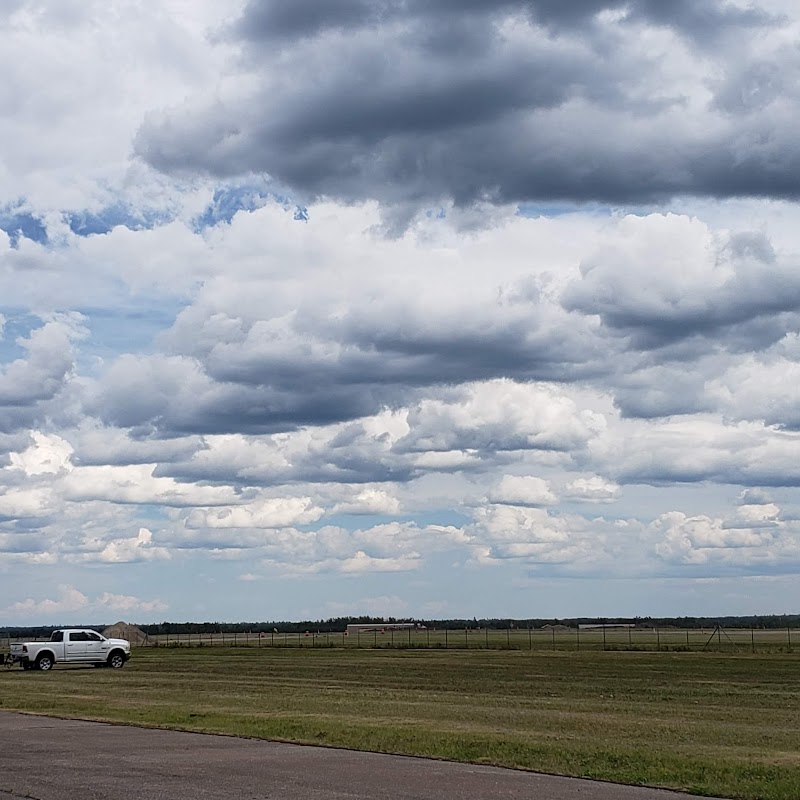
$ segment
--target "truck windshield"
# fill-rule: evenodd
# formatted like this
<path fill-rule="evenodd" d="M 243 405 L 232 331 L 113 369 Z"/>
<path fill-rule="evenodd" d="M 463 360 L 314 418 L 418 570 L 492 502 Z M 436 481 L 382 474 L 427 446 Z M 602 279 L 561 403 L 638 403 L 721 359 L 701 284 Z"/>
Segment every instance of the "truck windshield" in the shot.
<path fill-rule="evenodd" d="M 50 642 L 63 642 L 63 631 L 54 631 L 51 635 Z"/>

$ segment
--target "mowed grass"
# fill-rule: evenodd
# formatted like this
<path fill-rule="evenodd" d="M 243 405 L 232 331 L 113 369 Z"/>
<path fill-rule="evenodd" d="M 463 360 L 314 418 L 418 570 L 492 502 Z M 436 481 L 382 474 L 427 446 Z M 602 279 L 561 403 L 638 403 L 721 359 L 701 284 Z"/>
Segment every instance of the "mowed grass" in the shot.
<path fill-rule="evenodd" d="M 140 648 L 125 669 L 61 668 L 47 674 L 0 669 L 0 708 L 91 719 L 426 756 L 669 788 L 722 797 L 794 800 L 800 797 L 800 657 L 796 654 L 730 655 L 691 653 L 365 650 L 220 648 Z"/>

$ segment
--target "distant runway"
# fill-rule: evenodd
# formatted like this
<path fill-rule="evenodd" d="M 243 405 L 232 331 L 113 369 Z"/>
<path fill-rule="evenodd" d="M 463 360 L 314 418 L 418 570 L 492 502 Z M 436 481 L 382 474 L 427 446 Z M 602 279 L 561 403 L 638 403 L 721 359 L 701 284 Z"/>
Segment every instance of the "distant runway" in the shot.
<path fill-rule="evenodd" d="M 0 800 L 121 800 L 154 800 L 162 797 L 171 800 L 247 800 L 266 797 L 276 800 L 530 800 L 686 800 L 686 796 L 678 793 L 431 760 L 225 737 L 92 723 L 0 712 Z"/>

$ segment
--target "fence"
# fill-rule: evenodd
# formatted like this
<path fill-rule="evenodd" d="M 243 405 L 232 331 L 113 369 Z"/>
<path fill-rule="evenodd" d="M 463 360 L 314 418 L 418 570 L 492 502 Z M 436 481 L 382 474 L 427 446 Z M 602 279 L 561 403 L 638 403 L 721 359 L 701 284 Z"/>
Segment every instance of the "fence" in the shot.
<path fill-rule="evenodd" d="M 713 628 L 680 629 L 676 628 L 636 628 L 505 629 L 474 628 L 456 629 L 377 630 L 349 635 L 343 632 L 300 632 L 180 633 L 149 635 L 145 641 L 133 646 L 156 647 L 238 647 L 379 649 L 383 648 L 524 650 L 621 651 L 701 651 L 740 653 L 792 652 L 800 643 L 800 628 L 771 629 Z M 7 652 L 10 643 L 22 640 L 0 636 L 0 652 Z"/>

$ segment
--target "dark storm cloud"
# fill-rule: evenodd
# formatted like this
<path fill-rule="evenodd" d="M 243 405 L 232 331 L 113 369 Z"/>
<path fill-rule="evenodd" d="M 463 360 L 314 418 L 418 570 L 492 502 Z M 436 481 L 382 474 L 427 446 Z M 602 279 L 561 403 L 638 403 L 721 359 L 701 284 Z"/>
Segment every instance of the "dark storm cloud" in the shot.
<path fill-rule="evenodd" d="M 124 358 L 104 378 L 105 388 L 92 408 L 106 423 L 135 429 L 143 436 L 194 433 L 265 433 L 346 421 L 404 405 L 426 388 L 506 377 L 522 380 L 551 380 L 571 382 L 607 371 L 605 345 L 582 316 L 566 314 L 557 308 L 526 303 L 511 307 L 489 302 L 479 310 L 472 307 L 430 318 L 417 309 L 391 305 L 364 310 L 356 307 L 339 320 L 320 309 L 292 315 L 279 330 L 260 323 L 239 329 L 229 342 L 206 340 L 196 332 L 197 319 L 189 314 L 177 324 L 174 341 L 182 346 L 181 355 L 161 360 Z"/>
<path fill-rule="evenodd" d="M 251 2 L 228 34 L 243 44 L 245 68 L 255 74 L 257 87 L 250 96 L 206 105 L 201 101 L 149 117 L 136 139 L 139 154 L 164 171 L 209 173 L 223 177 L 262 172 L 302 196 L 327 196 L 353 201 L 374 197 L 391 206 L 451 199 L 463 206 L 483 199 L 500 203 L 550 200 L 646 203 L 679 195 L 796 197 L 800 195 L 800 149 L 793 137 L 780 133 L 794 109 L 779 108 L 776 70 L 763 60 L 748 67 L 747 36 L 776 24 L 767 14 L 722 3 L 592 0 L 581 2 L 388 2 L 304 0 L 297 2 Z M 642 25 L 674 31 L 696 55 L 698 83 L 717 81 L 717 95 L 699 105 L 686 97 L 691 88 L 666 76 L 662 53 L 645 54 L 638 44 Z M 758 100 L 742 106 L 734 101 L 742 85 Z"/>
<path fill-rule="evenodd" d="M 549 319 L 548 311 L 531 306 L 515 312 L 498 306 L 493 314 L 487 314 L 483 320 L 473 317 L 467 325 L 460 315 L 443 314 L 438 319 L 426 319 L 414 308 L 384 308 L 368 314 L 355 309 L 340 320 L 326 319 L 319 314 L 298 317 L 285 333 L 286 339 L 305 344 L 301 359 L 279 339 L 275 347 L 266 346 L 256 338 L 255 327 L 239 341 L 215 347 L 208 353 L 200 355 L 210 376 L 215 380 L 253 386 L 268 383 L 277 389 L 308 392 L 315 386 L 352 386 L 357 388 L 391 386 L 419 387 L 511 376 L 525 379 L 570 381 L 593 373 L 592 363 L 602 352 L 602 344 L 594 339 L 583 319 L 561 314 Z"/>
<path fill-rule="evenodd" d="M 256 0 L 250 2 L 234 29 L 240 37 L 253 41 L 265 41 L 272 45 L 333 30 L 338 31 L 365 26 L 376 26 L 396 20 L 423 20 L 430 25 L 446 25 L 456 23 L 464 17 L 486 21 L 504 13 L 516 13 L 555 28 L 569 28 L 583 25 L 604 10 L 620 12 L 624 19 L 677 28 L 691 36 L 701 38 L 713 36 L 729 26 L 758 26 L 769 22 L 769 15 L 755 9 L 742 9 L 713 2 L 697 3 L 692 0 L 634 0 L 569 0 L 496 0 L 490 3 L 485 0 L 404 0 L 341 0 L 335 3 L 324 0 L 297 0 L 289 4 L 282 0 Z"/>
<path fill-rule="evenodd" d="M 635 0 L 627 4 L 628 19 L 639 20 L 652 24 L 674 28 L 700 43 L 713 39 L 729 28 L 756 28 L 778 22 L 775 18 L 763 11 L 755 8 L 741 8 L 728 4 L 716 2 L 696 2 L 696 0 L 671 0 L 667 2 L 660 0 Z"/>

